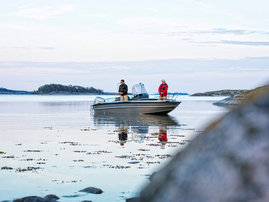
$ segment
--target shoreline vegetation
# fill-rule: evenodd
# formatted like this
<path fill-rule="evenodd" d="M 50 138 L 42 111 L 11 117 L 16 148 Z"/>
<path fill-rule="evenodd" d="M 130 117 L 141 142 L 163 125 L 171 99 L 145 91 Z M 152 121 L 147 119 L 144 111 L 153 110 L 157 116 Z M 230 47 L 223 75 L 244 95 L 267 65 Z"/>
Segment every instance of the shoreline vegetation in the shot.
<path fill-rule="evenodd" d="M 38 95 L 46 94 L 104 94 L 104 91 L 100 89 L 97 89 L 93 87 L 85 87 L 74 85 L 69 85 L 53 84 L 47 84 L 40 87 L 39 87 L 37 91 L 33 91 L 33 94 L 40 94 Z"/>
<path fill-rule="evenodd" d="M 34 95 L 78 95 L 97 94 L 95 95 L 104 94 L 114 94 L 116 93 L 104 92 L 103 90 L 94 88 L 95 87 L 84 87 L 75 85 L 71 85 L 51 84 L 45 84 L 47 85 L 40 86 L 37 90 L 33 91 L 9 90 L 11 89 L 1 88 L 0 89 L 0 94 L 11 95 L 25 95 L 29 94 Z"/>

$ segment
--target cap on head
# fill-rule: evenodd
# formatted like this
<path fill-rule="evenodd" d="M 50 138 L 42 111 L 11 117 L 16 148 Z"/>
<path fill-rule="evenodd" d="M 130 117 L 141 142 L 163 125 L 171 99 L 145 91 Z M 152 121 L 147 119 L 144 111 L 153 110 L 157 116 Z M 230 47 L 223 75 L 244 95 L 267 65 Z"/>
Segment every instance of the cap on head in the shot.
<path fill-rule="evenodd" d="M 160 80 L 163 81 L 165 81 L 165 79 Z"/>

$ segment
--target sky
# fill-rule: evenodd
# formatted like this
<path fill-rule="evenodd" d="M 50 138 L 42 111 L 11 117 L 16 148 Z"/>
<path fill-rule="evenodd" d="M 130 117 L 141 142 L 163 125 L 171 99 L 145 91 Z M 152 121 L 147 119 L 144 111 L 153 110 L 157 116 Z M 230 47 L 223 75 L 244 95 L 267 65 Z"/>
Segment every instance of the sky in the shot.
<path fill-rule="evenodd" d="M 119 80 L 123 78 L 129 86 L 140 82 L 144 83 L 149 92 L 156 92 L 161 79 L 166 79 L 170 92 L 186 92 L 190 93 L 203 91 L 223 89 L 250 89 L 269 82 L 269 0 L 263 0 L 174 0 L 97 0 L 12 0 L 8 1 L 0 0 L 0 87 L 24 90 L 33 90 L 44 84 L 54 83 L 91 86 L 108 91 L 116 91 Z"/>

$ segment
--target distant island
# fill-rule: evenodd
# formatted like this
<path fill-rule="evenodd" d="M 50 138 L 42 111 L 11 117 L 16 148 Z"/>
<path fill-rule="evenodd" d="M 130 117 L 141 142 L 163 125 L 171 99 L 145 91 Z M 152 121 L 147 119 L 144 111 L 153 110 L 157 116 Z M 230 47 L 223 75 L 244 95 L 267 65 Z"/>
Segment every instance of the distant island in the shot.
<path fill-rule="evenodd" d="M 67 85 L 55 84 L 47 84 L 38 88 L 38 90 L 33 92 L 35 94 L 104 94 L 103 90 L 93 88 L 93 87 L 85 87 L 74 85 L 76 86 L 71 85 L 65 86 Z"/>
<path fill-rule="evenodd" d="M 220 90 L 216 91 L 210 91 L 202 93 L 197 93 L 190 95 L 193 96 L 230 96 L 232 97 L 236 95 L 245 93 L 248 91 L 246 90 Z"/>
<path fill-rule="evenodd" d="M 26 91 L 12 90 L 11 90 L 4 88 L 0 88 L 0 94 L 30 94 L 33 92 Z"/>
<path fill-rule="evenodd" d="M 43 95 L 47 94 L 51 95 L 62 94 L 66 95 L 73 94 L 77 95 L 80 94 L 105 94 L 103 90 L 94 88 L 95 87 L 85 87 L 74 85 L 75 86 L 71 85 L 51 84 L 47 84 L 38 88 L 38 90 L 34 91 L 25 91 L 11 90 L 4 88 L 0 88 L 0 94 L 34 94 Z"/>

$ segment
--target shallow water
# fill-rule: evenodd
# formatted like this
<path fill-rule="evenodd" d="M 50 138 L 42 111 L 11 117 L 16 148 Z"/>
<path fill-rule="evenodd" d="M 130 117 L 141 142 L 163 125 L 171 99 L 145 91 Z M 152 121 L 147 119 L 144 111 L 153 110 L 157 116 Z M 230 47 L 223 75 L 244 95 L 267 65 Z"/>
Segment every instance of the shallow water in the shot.
<path fill-rule="evenodd" d="M 137 116 L 109 115 L 111 116 L 94 115 L 90 110 L 90 105 L 96 96 L 48 96 L 26 95 L 0 95 L 0 180 L 0 200 L 7 200 L 32 195 L 44 196 L 48 194 L 55 194 L 60 197 L 60 201 L 80 201 L 84 200 L 103 201 L 123 201 L 127 198 L 136 196 L 143 185 L 149 182 L 149 175 L 155 170 L 163 166 L 172 157 L 175 152 L 184 148 L 199 132 L 203 130 L 207 123 L 225 113 L 227 109 L 212 105 L 213 102 L 224 98 L 222 97 L 199 97 L 181 96 L 177 98 L 182 101 L 179 107 L 167 116 L 141 115 Z M 86 194 L 78 191 L 90 186 L 99 187 L 105 192 L 100 195 Z"/>

